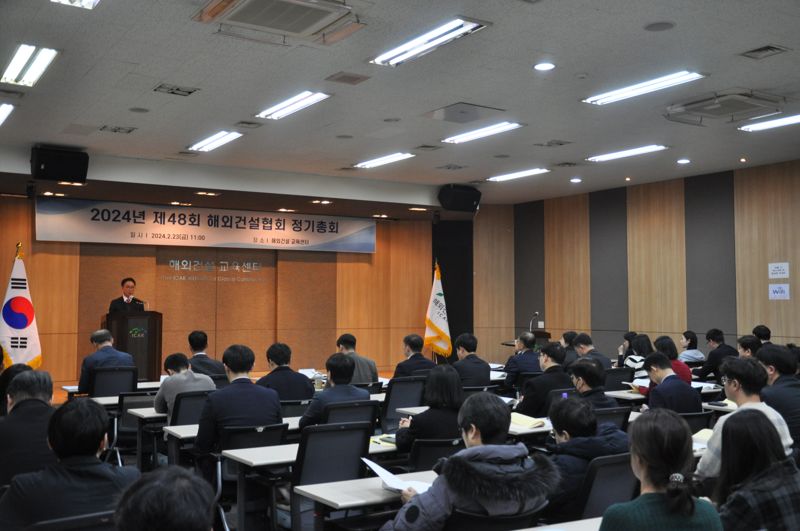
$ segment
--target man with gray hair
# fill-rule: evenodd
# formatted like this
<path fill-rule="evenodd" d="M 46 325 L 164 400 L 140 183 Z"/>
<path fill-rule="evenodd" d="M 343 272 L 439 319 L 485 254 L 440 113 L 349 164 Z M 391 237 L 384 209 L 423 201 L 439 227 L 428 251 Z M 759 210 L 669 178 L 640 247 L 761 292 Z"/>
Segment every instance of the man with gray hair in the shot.
<path fill-rule="evenodd" d="M 53 412 L 51 405 L 53 390 L 53 385 L 49 373 L 42 371 L 25 371 L 14 377 L 7 388 L 7 396 L 2 398 L 8 402 L 8 415 L 0 420 L 0 485 L 8 485 L 16 474 L 38 471 L 56 462 L 55 456 L 48 446 L 47 439 L 48 422 Z"/>
<path fill-rule="evenodd" d="M 92 371 L 97 368 L 116 367 L 135 367 L 134 361 L 131 355 L 127 353 L 119 351 L 113 348 L 113 338 L 110 331 L 105 329 L 101 329 L 91 333 L 90 340 L 96 351 L 84 358 L 82 365 L 80 378 L 78 388 L 78 393 L 90 393 L 93 381 Z"/>

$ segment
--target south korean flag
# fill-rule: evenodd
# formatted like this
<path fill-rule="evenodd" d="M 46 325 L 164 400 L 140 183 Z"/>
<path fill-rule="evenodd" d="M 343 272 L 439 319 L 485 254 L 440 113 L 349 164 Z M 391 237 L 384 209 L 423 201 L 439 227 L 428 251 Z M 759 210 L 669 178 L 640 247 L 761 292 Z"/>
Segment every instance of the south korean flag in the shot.
<path fill-rule="evenodd" d="M 25 268 L 20 251 L 14 261 L 11 276 L 3 303 L 0 321 L 0 348 L 2 352 L 3 366 L 7 367 L 15 363 L 25 363 L 37 369 L 42 363 L 41 349 L 37 326 Z"/>

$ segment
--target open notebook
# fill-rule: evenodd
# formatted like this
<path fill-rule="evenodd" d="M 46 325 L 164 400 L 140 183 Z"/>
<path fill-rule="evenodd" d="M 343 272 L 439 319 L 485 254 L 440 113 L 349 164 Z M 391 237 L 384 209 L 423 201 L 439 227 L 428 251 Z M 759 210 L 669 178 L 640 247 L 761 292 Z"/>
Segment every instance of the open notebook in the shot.
<path fill-rule="evenodd" d="M 404 480 L 395 475 L 374 462 L 366 458 L 362 458 L 363 462 L 373 470 L 382 481 L 382 485 L 384 489 L 396 492 L 401 492 L 407 488 L 412 488 L 418 493 L 422 493 L 426 491 L 430 488 L 431 484 L 425 482 L 409 480 Z"/>

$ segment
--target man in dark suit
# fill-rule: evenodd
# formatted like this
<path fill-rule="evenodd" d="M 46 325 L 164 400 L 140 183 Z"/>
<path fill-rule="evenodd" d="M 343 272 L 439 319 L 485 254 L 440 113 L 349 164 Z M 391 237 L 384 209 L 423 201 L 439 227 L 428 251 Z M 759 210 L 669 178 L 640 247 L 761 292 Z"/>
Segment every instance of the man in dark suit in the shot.
<path fill-rule="evenodd" d="M 299 421 L 299 426 L 301 430 L 307 426 L 318 424 L 322 421 L 325 406 L 335 403 L 357 401 L 368 401 L 370 397 L 369 390 L 358 388 L 350 384 L 355 368 L 355 361 L 345 353 L 337 353 L 330 356 L 326 362 L 326 368 L 330 387 L 316 395 Z"/>
<path fill-rule="evenodd" d="M 469 333 L 463 333 L 455 339 L 454 346 L 459 360 L 452 365 L 458 372 L 465 387 L 478 386 L 488 386 L 490 383 L 490 367 L 488 363 L 478 357 L 476 353 L 478 342 L 476 337 Z"/>
<path fill-rule="evenodd" d="M 213 375 L 221 375 L 226 374 L 223 363 L 208 356 L 206 352 L 208 345 L 207 333 L 197 330 L 190 333 L 188 337 L 189 344 L 192 355 L 189 362 L 193 372 L 210 376 Z"/>
<path fill-rule="evenodd" d="M 210 394 L 202 410 L 195 446 L 195 450 L 202 455 L 218 450 L 223 428 L 231 426 L 262 426 L 282 423 L 280 400 L 276 391 L 253 383 L 249 375 L 255 361 L 254 352 L 246 345 L 230 345 L 223 354 L 223 362 L 230 385 Z M 204 472 L 210 472 L 204 467 Z"/>
<path fill-rule="evenodd" d="M 702 411 L 702 400 L 699 392 L 678 377 L 674 372 L 669 357 L 659 352 L 648 354 L 644 361 L 643 368 L 647 373 L 650 379 L 656 385 L 649 391 L 649 407 L 670 409 L 678 413 L 697 413 Z"/>
<path fill-rule="evenodd" d="M 606 396 L 604 387 L 605 377 L 605 371 L 601 365 L 595 358 L 584 357 L 571 364 L 568 370 L 571 376 L 572 382 L 579 394 L 581 398 L 591 403 L 595 409 L 600 409 L 618 407 L 618 402 L 613 398 Z"/>
<path fill-rule="evenodd" d="M 47 444 L 47 426 L 53 410 L 51 406 L 53 387 L 49 373 L 42 371 L 25 371 L 14 377 L 7 390 L 9 409 L 8 415 L 0 420 L 0 485 L 7 485 L 16 474 L 37 471 L 56 462 L 56 457 Z"/>
<path fill-rule="evenodd" d="M 20 530 L 40 521 L 112 510 L 122 492 L 140 477 L 139 471 L 131 467 L 115 467 L 100 461 L 96 456 L 105 448 L 108 417 L 104 408 L 89 398 L 79 398 L 68 402 L 52 413 L 48 427 L 48 440 L 59 462 L 40 471 L 17 475 L 12 481 L 8 490 L 0 501 L 0 529 L 7 531 Z"/>
<path fill-rule="evenodd" d="M 758 350 L 755 356 L 766 369 L 768 377 L 768 385 L 761 390 L 761 400 L 780 413 L 786 422 L 793 440 L 795 448 L 800 448 L 800 380 L 794 377 L 797 369 L 797 359 L 788 348 L 770 343 L 766 343 Z"/>
<path fill-rule="evenodd" d="M 574 342 L 575 350 L 579 356 L 578 360 L 586 358 L 594 359 L 600 364 L 603 369 L 611 369 L 611 362 L 609 358 L 595 349 L 592 339 L 587 333 L 580 333 L 575 337 Z"/>
<path fill-rule="evenodd" d="M 528 379 L 522 392 L 524 399 L 516 406 L 516 411 L 522 414 L 534 417 L 545 417 L 549 414 L 546 409 L 548 396 L 551 391 L 557 389 L 567 389 L 573 387 L 571 379 L 562 366 L 566 357 L 566 353 L 559 343 L 553 343 L 543 346 L 539 354 L 539 362 L 544 370 L 543 375 Z"/>
<path fill-rule="evenodd" d="M 757 337 L 760 341 L 762 345 L 771 344 L 771 330 L 765 325 L 761 324 L 754 327 L 752 331 L 752 334 Z"/>
<path fill-rule="evenodd" d="M 144 302 L 134 297 L 136 283 L 133 278 L 128 277 L 121 280 L 122 296 L 110 302 L 108 313 L 122 313 L 141 312 L 145 311 Z"/>
<path fill-rule="evenodd" d="M 539 362 L 539 354 L 533 350 L 535 345 L 535 337 L 533 333 L 529 332 L 524 332 L 515 340 L 515 347 L 518 352 L 509 358 L 505 365 L 504 370 L 506 374 L 505 384 L 507 388 L 517 387 L 517 381 L 520 373 L 535 372 L 541 372 L 542 368 Z"/>
<path fill-rule="evenodd" d="M 92 333 L 90 340 L 95 348 L 95 352 L 83 359 L 78 389 L 78 393 L 87 393 L 91 394 L 93 391 L 94 376 L 93 371 L 98 368 L 117 367 L 135 367 L 134 361 L 131 355 L 127 353 L 119 351 L 113 348 L 113 338 L 109 330 L 101 329 Z"/>
<path fill-rule="evenodd" d="M 291 358 L 291 350 L 289 346 L 283 343 L 275 343 L 267 349 L 267 359 L 271 372 L 258 380 L 256 384 L 273 389 L 278 393 L 280 400 L 303 400 L 312 398 L 315 390 L 313 382 L 304 375 L 294 371 L 289 365 Z"/>
<path fill-rule="evenodd" d="M 706 380 L 712 372 L 715 376 L 717 383 L 720 383 L 720 367 L 725 358 L 729 356 L 738 356 L 738 350 L 724 343 L 724 333 L 719 329 L 709 329 L 706 335 L 707 344 L 711 350 L 708 355 L 705 362 L 701 367 L 693 369 L 693 374 L 697 376 L 699 380 Z"/>
<path fill-rule="evenodd" d="M 431 370 L 436 364 L 432 361 L 424 357 L 421 352 L 424 344 L 423 338 L 416 334 L 411 334 L 403 337 L 404 353 L 407 359 L 397 364 L 393 378 L 412 376 L 415 371 L 420 370 Z"/>

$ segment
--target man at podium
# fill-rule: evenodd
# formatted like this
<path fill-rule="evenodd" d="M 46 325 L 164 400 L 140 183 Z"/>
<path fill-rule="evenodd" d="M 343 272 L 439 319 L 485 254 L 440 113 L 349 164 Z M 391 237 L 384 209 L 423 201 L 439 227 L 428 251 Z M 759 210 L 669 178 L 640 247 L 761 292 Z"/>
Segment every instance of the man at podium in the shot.
<path fill-rule="evenodd" d="M 141 312 L 145 311 L 144 302 L 134 297 L 136 282 L 134 278 L 128 277 L 121 280 L 122 296 L 111 301 L 109 308 L 108 313 L 120 313 Z"/>

